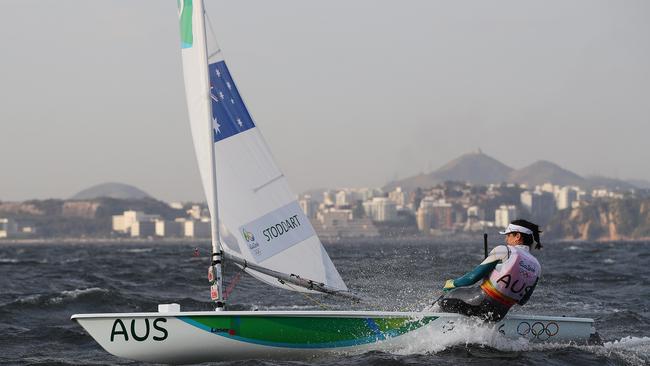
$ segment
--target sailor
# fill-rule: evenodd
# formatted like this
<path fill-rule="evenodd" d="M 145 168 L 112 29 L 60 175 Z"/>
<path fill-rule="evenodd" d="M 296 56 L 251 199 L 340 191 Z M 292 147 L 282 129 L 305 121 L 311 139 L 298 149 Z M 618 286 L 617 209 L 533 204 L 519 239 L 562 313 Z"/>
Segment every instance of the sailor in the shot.
<path fill-rule="evenodd" d="M 541 274 L 541 267 L 538 261 L 530 252 L 530 248 L 534 243 L 536 249 L 541 249 L 541 245 L 539 237 L 540 231 L 537 225 L 525 220 L 516 220 L 511 222 L 505 230 L 500 232 L 505 238 L 505 245 L 496 246 L 484 261 L 470 272 L 454 280 L 447 280 L 443 290 L 447 293 L 438 301 L 440 310 L 479 317 L 489 321 L 500 321 L 514 304 L 524 305 L 528 301 L 534 290 Z M 467 287 L 481 281 L 481 285 L 477 287 Z"/>

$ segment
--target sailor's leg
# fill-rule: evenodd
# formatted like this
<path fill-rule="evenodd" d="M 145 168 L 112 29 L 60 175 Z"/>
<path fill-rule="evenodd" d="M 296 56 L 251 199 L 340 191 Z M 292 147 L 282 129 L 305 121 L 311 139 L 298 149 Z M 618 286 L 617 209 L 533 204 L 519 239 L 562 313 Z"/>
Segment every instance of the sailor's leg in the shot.
<path fill-rule="evenodd" d="M 485 318 L 486 320 L 496 322 L 500 321 L 507 313 L 510 308 L 494 300 L 488 296 L 486 296 L 480 307 L 481 316 Z"/>
<path fill-rule="evenodd" d="M 459 288 L 454 290 L 449 293 L 439 301 L 441 311 L 458 313 L 470 316 L 476 316 L 486 320 L 496 322 L 501 320 L 507 313 L 510 308 L 490 298 L 480 287 L 469 287 L 467 288 Z"/>
<path fill-rule="evenodd" d="M 481 314 L 481 305 L 484 299 L 484 293 L 479 287 L 466 287 L 464 288 L 458 288 L 451 291 L 447 294 L 438 302 L 442 311 L 447 312 L 459 313 L 464 315 L 473 316 Z"/>

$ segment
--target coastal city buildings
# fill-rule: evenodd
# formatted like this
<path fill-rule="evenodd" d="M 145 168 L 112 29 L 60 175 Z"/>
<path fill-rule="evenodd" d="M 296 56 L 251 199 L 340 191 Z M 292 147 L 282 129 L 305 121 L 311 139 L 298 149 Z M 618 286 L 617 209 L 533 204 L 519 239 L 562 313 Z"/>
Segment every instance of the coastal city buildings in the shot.
<path fill-rule="evenodd" d="M 575 186 L 561 186 L 548 183 L 531 187 L 512 183 L 481 186 L 458 182 L 448 182 L 426 189 L 420 188 L 409 192 L 399 187 L 387 192 L 374 188 L 367 188 L 330 190 L 323 192 L 322 201 L 317 201 L 310 195 L 301 196 L 298 201 L 305 214 L 311 219 L 318 233 L 328 237 L 360 236 L 365 229 L 367 235 L 374 236 L 377 229 L 381 236 L 383 230 L 394 230 L 395 225 L 411 226 L 421 235 L 446 235 L 456 232 L 477 232 L 484 231 L 488 228 L 503 228 L 510 222 L 518 218 L 526 218 L 541 224 L 547 223 L 560 211 L 576 208 L 589 202 L 594 197 L 623 197 L 619 193 L 603 190 L 594 190 L 590 192 Z"/>
<path fill-rule="evenodd" d="M 494 222 L 495 226 L 500 228 L 508 226 L 509 223 L 514 220 L 518 217 L 516 205 L 501 205 L 495 212 L 495 217 Z"/>
<path fill-rule="evenodd" d="M 373 197 L 372 199 L 367 201 L 363 202 L 363 207 L 366 214 L 371 220 L 380 222 L 384 222 L 395 221 L 397 218 L 397 204 L 386 197 Z"/>
<path fill-rule="evenodd" d="M 173 220 L 166 220 L 157 215 L 132 210 L 124 211 L 122 215 L 114 215 L 112 218 L 112 229 L 116 234 L 128 236 L 136 238 L 159 237 L 177 237 L 210 238 L 210 221 L 209 216 L 202 216 L 205 211 L 200 205 L 193 205 L 187 212 L 188 217 L 180 217 Z"/>
<path fill-rule="evenodd" d="M 318 212 L 315 220 L 312 220 L 312 224 L 321 239 L 327 240 L 347 238 L 371 238 L 379 236 L 379 232 L 373 222 L 368 218 L 355 218 L 352 209 L 326 208 Z"/>
<path fill-rule="evenodd" d="M 210 220 L 208 216 L 208 218 L 203 218 L 200 220 L 188 220 L 184 221 L 184 236 L 194 238 L 209 238 L 211 234 Z"/>
<path fill-rule="evenodd" d="M 141 222 L 153 222 L 161 217 L 158 215 L 152 215 L 146 214 L 143 212 L 130 210 L 125 212 L 121 215 L 116 215 L 112 216 L 112 225 L 113 231 L 120 233 L 127 234 L 133 230 L 133 226 Z M 136 232 L 140 232 L 139 226 L 136 230 Z M 144 228 L 145 232 L 148 230 Z M 155 225 L 154 230 L 155 232 Z"/>
<path fill-rule="evenodd" d="M 316 218 L 316 214 L 318 210 L 318 202 L 312 200 L 311 195 L 306 195 L 299 199 L 298 202 L 301 208 L 305 214 L 309 219 L 313 219 Z"/>
<path fill-rule="evenodd" d="M 17 221 L 12 218 L 0 218 L 0 239 L 24 238 L 28 238 L 36 234 L 36 228 L 31 225 L 26 225 Z"/>
<path fill-rule="evenodd" d="M 424 233 L 431 233 L 431 230 L 452 230 L 455 222 L 454 208 L 452 204 L 444 200 L 446 199 L 436 199 L 432 196 L 426 196 L 421 200 L 420 205 L 416 213 L 416 221 L 419 230 Z"/>
<path fill-rule="evenodd" d="M 9 238 L 14 237 L 17 235 L 18 231 L 18 226 L 15 220 L 14 220 L 10 218 L 0 218 L 0 238 Z"/>
<path fill-rule="evenodd" d="M 548 183 L 532 187 L 514 184 L 494 184 L 482 186 L 458 182 L 446 182 L 426 189 L 420 188 L 410 191 L 398 187 L 387 192 L 377 188 L 344 188 L 324 191 L 321 195 L 306 194 L 298 198 L 298 204 L 320 237 L 325 240 L 348 238 L 373 238 L 386 235 L 447 235 L 462 232 L 483 232 L 488 228 L 502 228 L 517 218 L 526 218 L 545 225 L 559 212 L 579 207 L 598 197 L 616 198 L 622 197 L 621 193 L 600 189 L 589 191 L 573 186 L 561 186 Z M 175 210 L 184 210 L 185 216 L 170 219 L 136 210 L 128 210 L 112 217 L 112 229 L 115 234 L 128 237 L 181 237 L 210 238 L 209 213 L 205 205 L 193 204 L 189 206 L 176 204 Z M 0 219 L 0 236 L 16 235 L 17 229 L 14 222 Z M 69 206 L 68 210 L 78 215 L 95 207 L 79 205 Z"/>
<path fill-rule="evenodd" d="M 159 219 L 155 221 L 155 235 L 161 237 L 181 237 L 185 236 L 185 218 L 178 218 L 174 221 Z"/>
<path fill-rule="evenodd" d="M 647 206 L 643 200 L 650 196 L 650 192 L 640 190 L 636 192 L 598 188 L 590 189 L 570 185 L 564 186 L 548 183 L 532 186 L 514 183 L 481 185 L 449 181 L 430 187 L 422 187 L 408 190 L 398 186 L 385 190 L 373 187 L 345 188 L 316 191 L 297 197 L 298 204 L 320 237 L 324 239 L 393 237 L 406 236 L 434 236 L 484 232 L 489 228 L 503 228 L 513 219 L 524 218 L 559 231 L 558 220 L 598 220 L 594 225 L 582 224 L 581 235 L 589 228 L 600 224 L 602 228 L 588 235 L 594 236 L 612 227 L 609 223 L 616 216 L 607 210 L 620 208 L 623 215 L 632 215 L 634 210 L 644 213 Z M 34 203 L 0 202 L 0 238 L 27 238 L 43 235 L 47 237 L 84 236 L 127 238 L 210 238 L 210 216 L 206 204 L 186 203 L 165 204 L 159 201 L 134 201 L 68 200 L 59 202 L 48 201 Z M 622 230 L 615 230 L 615 235 L 621 235 Z M 123 212 L 109 216 L 108 212 Z M 646 231 L 639 231 L 639 235 L 645 235 Z M 56 228 L 55 223 L 65 223 Z"/>

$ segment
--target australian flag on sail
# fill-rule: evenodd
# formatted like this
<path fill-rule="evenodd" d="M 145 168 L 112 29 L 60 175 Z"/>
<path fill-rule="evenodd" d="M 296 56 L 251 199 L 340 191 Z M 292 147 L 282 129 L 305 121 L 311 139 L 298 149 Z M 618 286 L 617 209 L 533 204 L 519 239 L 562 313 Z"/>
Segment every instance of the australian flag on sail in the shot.
<path fill-rule="evenodd" d="M 253 128 L 255 126 L 237 89 L 224 61 L 220 61 L 209 65 L 210 81 L 210 91 L 212 102 L 213 123 L 214 143 Z"/>

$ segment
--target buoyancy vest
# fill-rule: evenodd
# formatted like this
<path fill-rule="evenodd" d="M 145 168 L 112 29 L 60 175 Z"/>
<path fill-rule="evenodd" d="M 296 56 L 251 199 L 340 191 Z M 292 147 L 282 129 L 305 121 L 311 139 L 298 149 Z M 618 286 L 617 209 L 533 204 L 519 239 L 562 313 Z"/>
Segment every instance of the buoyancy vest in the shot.
<path fill-rule="evenodd" d="M 517 246 L 507 246 L 508 252 L 507 258 L 503 259 L 502 263 L 498 264 L 481 286 L 488 296 L 509 307 L 520 301 L 527 293 L 533 291 L 536 283 L 541 274 L 541 267 L 538 261 L 529 251 L 527 246 L 519 245 Z"/>

